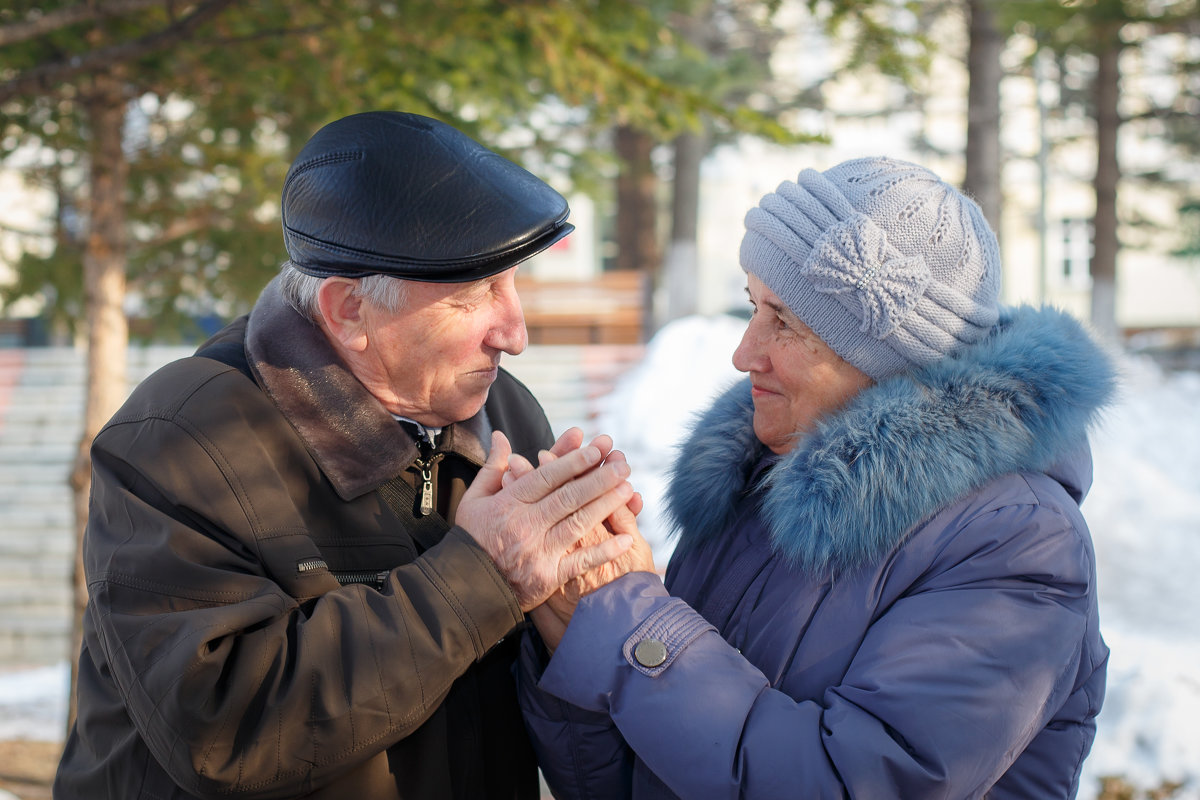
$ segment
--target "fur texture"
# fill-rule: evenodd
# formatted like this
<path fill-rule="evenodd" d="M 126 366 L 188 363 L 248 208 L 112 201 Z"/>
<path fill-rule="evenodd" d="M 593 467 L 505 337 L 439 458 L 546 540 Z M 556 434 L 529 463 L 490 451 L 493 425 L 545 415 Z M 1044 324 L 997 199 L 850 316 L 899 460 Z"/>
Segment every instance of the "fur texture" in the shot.
<path fill-rule="evenodd" d="M 1073 318 L 1058 310 L 1023 307 L 1006 310 L 991 337 L 933 365 L 893 377 L 862 391 L 844 410 L 822 421 L 765 475 L 762 513 L 777 552 L 811 571 L 850 569 L 886 554 L 917 525 L 948 504 L 1002 475 L 1023 471 L 1043 472 L 1086 442 L 1086 430 L 1115 391 L 1116 379 L 1111 361 Z M 734 523 L 756 467 L 767 452 L 754 435 L 748 380 L 730 389 L 697 421 L 676 462 L 667 496 L 668 510 L 682 548 L 721 534 Z"/>

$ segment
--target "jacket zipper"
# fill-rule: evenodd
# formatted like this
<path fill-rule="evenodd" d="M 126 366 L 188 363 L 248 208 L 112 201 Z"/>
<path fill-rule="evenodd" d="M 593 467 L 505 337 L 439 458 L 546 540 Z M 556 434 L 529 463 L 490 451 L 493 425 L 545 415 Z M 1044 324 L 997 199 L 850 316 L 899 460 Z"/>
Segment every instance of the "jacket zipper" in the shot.
<path fill-rule="evenodd" d="M 421 481 L 419 510 L 420 516 L 427 516 L 433 513 L 435 509 L 435 504 L 433 478 L 433 467 L 446 455 L 441 452 L 433 452 L 433 443 L 422 437 L 418 437 L 417 442 L 419 454 L 414 463 L 418 471 Z"/>
<path fill-rule="evenodd" d="M 330 574 L 342 585 L 357 584 L 370 585 L 379 590 L 383 589 L 389 574 L 390 570 L 349 570 L 337 571 L 329 570 Z M 321 570 L 328 570 L 327 562 L 321 558 L 314 557 L 301 560 L 297 565 L 297 569 L 300 574 L 304 574 Z"/>
<path fill-rule="evenodd" d="M 358 584 L 371 586 L 378 590 L 383 590 L 389 574 L 389 570 L 358 570 L 356 571 L 336 571 L 330 572 L 342 586 L 353 584 Z"/>
<path fill-rule="evenodd" d="M 445 453 L 433 451 L 433 441 L 419 434 L 416 438 L 419 456 L 414 462 L 421 480 L 419 512 L 423 516 L 427 516 L 435 512 L 435 502 L 433 480 L 433 467 L 444 458 Z M 364 570 L 334 571 L 330 570 L 330 574 L 337 579 L 340 585 L 359 584 L 370 585 L 382 591 L 390 570 Z M 324 559 L 315 557 L 301 560 L 297 566 L 298 572 L 303 574 L 323 569 L 328 570 L 328 564 Z"/>
<path fill-rule="evenodd" d="M 323 569 L 328 569 L 327 562 L 321 558 L 314 557 L 301 560 L 297 566 L 298 572 L 303 574 Z"/>

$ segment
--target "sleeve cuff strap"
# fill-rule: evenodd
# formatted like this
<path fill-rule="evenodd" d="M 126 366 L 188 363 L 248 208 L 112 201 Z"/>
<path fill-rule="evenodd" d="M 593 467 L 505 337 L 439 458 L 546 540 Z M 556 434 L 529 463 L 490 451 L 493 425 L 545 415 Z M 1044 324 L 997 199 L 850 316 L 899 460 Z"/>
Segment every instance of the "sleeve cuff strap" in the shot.
<path fill-rule="evenodd" d="M 682 600 L 674 598 L 651 615 L 627 638 L 623 646 L 623 654 L 627 662 L 641 673 L 651 677 L 656 677 L 666 670 L 680 653 L 693 641 L 705 632 L 717 630 L 711 624 Z"/>

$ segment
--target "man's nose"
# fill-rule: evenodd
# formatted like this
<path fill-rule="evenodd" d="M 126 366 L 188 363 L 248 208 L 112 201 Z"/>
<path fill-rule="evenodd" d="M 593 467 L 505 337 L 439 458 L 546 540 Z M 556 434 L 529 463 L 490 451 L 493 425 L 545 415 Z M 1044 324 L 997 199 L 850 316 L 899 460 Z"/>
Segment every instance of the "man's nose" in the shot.
<path fill-rule="evenodd" d="M 496 310 L 497 316 L 494 324 L 489 331 L 487 345 L 511 355 L 516 355 L 524 351 L 529 341 L 520 300 L 513 283 L 508 283 L 501 291 Z"/>

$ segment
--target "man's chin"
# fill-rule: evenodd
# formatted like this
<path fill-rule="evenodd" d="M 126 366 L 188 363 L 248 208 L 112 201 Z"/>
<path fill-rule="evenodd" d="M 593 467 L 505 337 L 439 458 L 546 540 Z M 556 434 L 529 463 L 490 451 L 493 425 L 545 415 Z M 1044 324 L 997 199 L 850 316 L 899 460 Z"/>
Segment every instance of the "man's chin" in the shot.
<path fill-rule="evenodd" d="M 446 415 L 454 418 L 444 424 L 448 425 L 457 422 L 463 422 L 476 416 L 482 409 L 489 395 L 490 388 L 468 399 L 466 399 Z"/>

